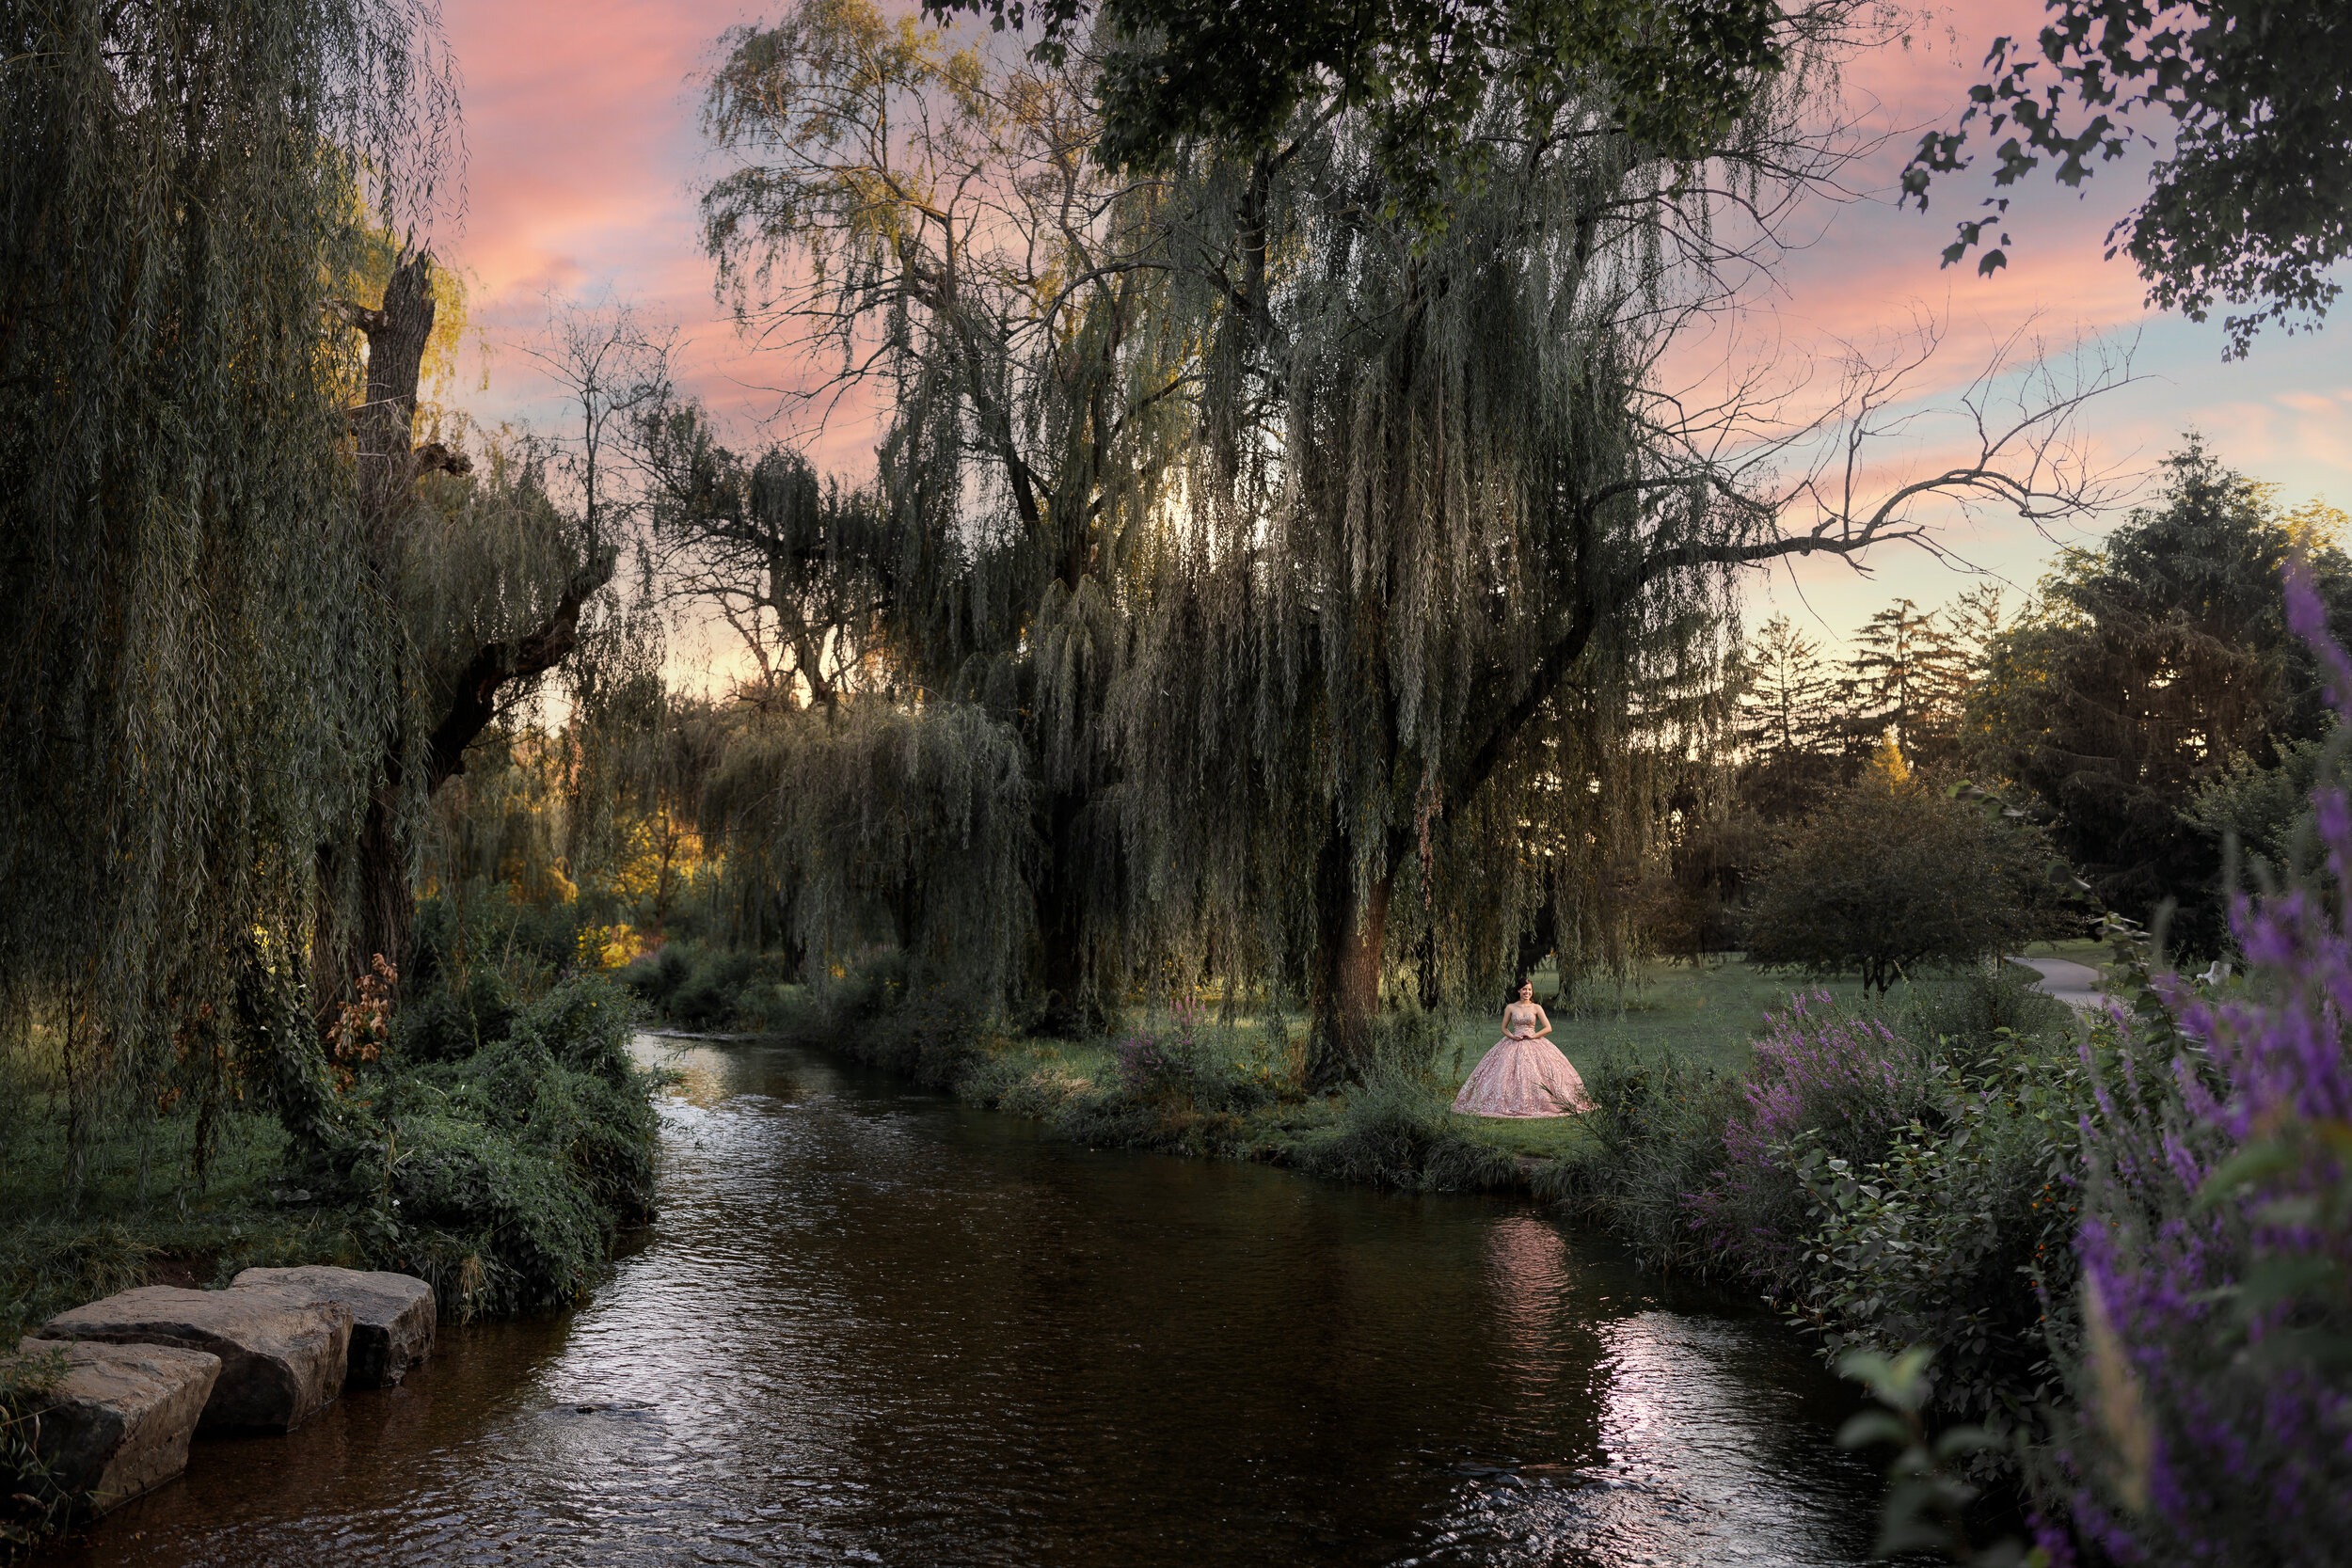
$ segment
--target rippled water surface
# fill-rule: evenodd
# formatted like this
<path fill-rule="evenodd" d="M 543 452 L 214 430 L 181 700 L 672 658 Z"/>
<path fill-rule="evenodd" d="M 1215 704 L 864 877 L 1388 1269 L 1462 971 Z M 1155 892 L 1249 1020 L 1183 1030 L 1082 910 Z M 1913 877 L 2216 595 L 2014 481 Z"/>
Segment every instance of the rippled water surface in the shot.
<path fill-rule="evenodd" d="M 586 1563 L 1191 1564 L 1843 1564 L 1866 1555 L 1874 1487 L 1829 1438 L 1849 1400 L 1772 1321 L 1664 1291 L 1597 1241 L 1511 1201 L 1378 1196 L 1256 1167 L 1084 1149 L 792 1048 L 644 1041 L 685 1074 L 661 1111 L 667 1151 L 661 1224 L 583 1309 L 561 1319 L 449 1331 L 435 1362 L 400 1390 L 353 1395 L 292 1437 L 199 1443 L 185 1480 L 123 1510 L 56 1559 L 95 1564 Z"/>

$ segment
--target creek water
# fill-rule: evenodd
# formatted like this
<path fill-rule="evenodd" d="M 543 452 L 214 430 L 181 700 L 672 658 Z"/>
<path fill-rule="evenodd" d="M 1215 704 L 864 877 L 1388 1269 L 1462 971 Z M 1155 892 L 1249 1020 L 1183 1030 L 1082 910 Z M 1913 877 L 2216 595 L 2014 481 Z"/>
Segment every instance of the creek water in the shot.
<path fill-rule="evenodd" d="M 797 1048 L 644 1039 L 640 1051 L 680 1070 L 663 1105 L 662 1218 L 583 1307 L 555 1318 L 448 1329 L 434 1360 L 399 1390 L 352 1395 L 291 1436 L 199 1442 L 185 1479 L 126 1507 L 54 1555 L 59 1563 L 298 1565 L 359 1563 L 1414 1564 L 1839 1564 L 1866 1557 L 1877 1488 L 1865 1465 L 1831 1441 L 1852 1399 L 1770 1317 L 1638 1274 L 1613 1248 L 1520 1202 L 1352 1191 L 1271 1168 L 1083 1148 Z"/>

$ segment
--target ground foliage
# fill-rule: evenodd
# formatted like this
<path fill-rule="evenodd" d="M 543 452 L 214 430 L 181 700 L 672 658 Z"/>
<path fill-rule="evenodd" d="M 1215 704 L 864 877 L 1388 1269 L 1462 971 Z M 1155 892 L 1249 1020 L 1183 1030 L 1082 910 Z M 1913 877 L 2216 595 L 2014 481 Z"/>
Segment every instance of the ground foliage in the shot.
<path fill-rule="evenodd" d="M 1919 1342 L 1943 1349 L 1931 1408 L 2008 1433 L 2042 1433 L 2072 1312 L 2050 1313 L 2072 1289 L 2076 1123 L 2088 1098 L 2065 1009 L 2009 976 L 1985 974 L 1888 1008 L 1851 1009 L 1821 996 L 1793 995 L 1756 1044 L 1754 1069 L 1740 1074 L 1671 1056 L 1621 1052 L 1589 1072 L 1592 1142 L 1537 1177 L 1537 1186 L 1621 1233 L 1651 1263 L 1756 1289 L 1835 1358 L 1858 1349 L 1891 1355 Z M 2011 1448 L 1980 1461 L 2015 1467 Z"/>

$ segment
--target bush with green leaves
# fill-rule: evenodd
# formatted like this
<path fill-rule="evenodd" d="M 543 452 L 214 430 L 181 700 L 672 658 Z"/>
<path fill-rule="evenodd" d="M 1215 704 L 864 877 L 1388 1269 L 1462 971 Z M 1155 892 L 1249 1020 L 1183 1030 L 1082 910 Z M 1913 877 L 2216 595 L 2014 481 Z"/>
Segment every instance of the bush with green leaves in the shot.
<path fill-rule="evenodd" d="M 1936 1124 L 1915 1119 L 1898 1130 L 1882 1156 L 1859 1162 L 1841 1157 L 1817 1138 L 1794 1139 L 1784 1153 L 1803 1189 L 1810 1227 L 1801 1239 L 1797 1284 L 1781 1298 L 1788 1318 L 1816 1332 L 1831 1356 L 1857 1349 L 1889 1355 L 1918 1343 L 1937 1347 L 1936 1402 L 2003 1431 L 2040 1426 L 2036 1411 L 2058 1388 L 2051 1324 L 2063 1322 L 2075 1271 L 2070 1243 L 2075 1223 L 2079 1118 L 2088 1102 L 2081 1065 L 2062 1055 L 2023 1055 L 1996 1081 L 1978 1087 L 1946 1065 L 1935 1086 Z"/>
<path fill-rule="evenodd" d="M 1818 1337 L 1826 1355 L 1862 1349 L 1891 1355 L 1922 1339 L 1944 1350 L 1935 1401 L 2001 1429 L 2032 1424 L 2034 1406 L 2055 1386 L 2053 1318 L 2065 1337 L 2076 1126 L 2090 1100 L 2064 1009 L 1994 973 L 1917 993 L 1901 1006 L 1855 1012 L 1818 996 L 1790 998 L 1744 1076 L 1633 1053 L 1606 1054 L 1586 1078 L 1598 1108 L 1584 1119 L 1593 1141 L 1538 1179 L 1538 1188 L 1604 1220 L 1649 1263 L 1748 1283 Z"/>
<path fill-rule="evenodd" d="M 1451 1094 L 1431 1076 L 1397 1060 L 1375 1057 L 1360 1082 L 1347 1090 L 1343 1108 L 1334 1125 L 1308 1140 L 1294 1160 L 1300 1168 L 1338 1180 L 1406 1191 L 1436 1192 L 1477 1191 L 1511 1185 L 1519 1176 L 1514 1157 L 1472 1136 L 1463 1118 L 1451 1114 Z"/>
<path fill-rule="evenodd" d="M 1745 920 L 1749 960 L 1819 975 L 1859 971 L 1867 990 L 1883 992 L 1898 977 L 1927 968 L 1965 968 L 2042 939 L 2076 934 L 2081 923 L 2071 903 L 2065 871 L 2040 830 L 1978 802 L 1875 768 L 1788 832 L 1760 869 L 1757 894 Z"/>
<path fill-rule="evenodd" d="M 504 1021 L 501 1037 L 472 1043 L 448 1022 L 454 1016 L 478 1017 L 464 999 L 413 997 L 389 1047 L 376 1062 L 334 1062 L 310 1044 L 298 1020 L 280 1028 L 273 1098 L 293 1136 L 291 1175 L 326 1202 L 345 1208 L 349 1231 L 370 1261 L 428 1278 L 447 1309 L 459 1317 L 566 1304 L 583 1295 L 603 1265 L 618 1230 L 648 1222 L 654 1210 L 656 1121 L 647 1095 L 653 1080 L 629 1056 L 628 1044 L 639 1013 L 635 1000 L 609 976 L 576 974 L 530 1002 L 490 1014 Z"/>

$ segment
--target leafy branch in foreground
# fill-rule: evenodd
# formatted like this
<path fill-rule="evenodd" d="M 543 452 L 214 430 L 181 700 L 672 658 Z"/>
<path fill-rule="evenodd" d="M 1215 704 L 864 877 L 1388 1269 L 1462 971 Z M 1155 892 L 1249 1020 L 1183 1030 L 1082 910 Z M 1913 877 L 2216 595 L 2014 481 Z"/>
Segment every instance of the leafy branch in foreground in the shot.
<path fill-rule="evenodd" d="M 2268 0 L 2047 0 L 2050 21 L 2031 46 L 2007 35 L 1994 40 L 1984 62 L 1992 79 L 1976 87 L 1954 129 L 1927 133 L 1903 175 L 1904 199 L 1926 209 L 1931 178 L 1969 166 L 1963 151 L 1980 115 L 1990 136 L 2013 121 L 2017 132 L 1996 149 L 1995 188 L 2010 187 L 2048 160 L 2059 183 L 2079 188 L 2098 161 L 2120 159 L 2134 140 L 2160 150 L 2145 201 L 2109 232 L 2108 257 L 2126 251 L 2150 283 L 2150 303 L 2203 322 L 2217 299 L 2262 308 L 2225 319 L 2229 356 L 2243 356 L 2261 325 L 2303 314 L 2314 327 L 2343 289 L 2330 271 L 2352 251 L 2352 187 L 2342 172 L 2352 156 L 2352 98 L 2342 87 L 2352 70 L 2352 34 L 2338 6 L 2280 6 Z M 1980 275 L 2006 265 L 2008 197 L 1986 198 L 1987 215 L 1963 221 L 1943 260 L 1952 265 L 1999 232 L 1978 261 Z M 2169 150 L 2147 121 L 2170 119 Z"/>
<path fill-rule="evenodd" d="M 1914 1346 L 1891 1358 L 1874 1352 L 1852 1352 L 1839 1360 L 1838 1372 L 1866 1386 L 1880 1407 L 1850 1418 L 1837 1435 L 1840 1446 L 1854 1449 L 1888 1447 L 1896 1450 L 1887 1469 L 1888 1483 L 1874 1556 L 1884 1558 L 1923 1551 L 1938 1553 L 1965 1568 L 2047 1568 L 2049 1554 L 2038 1546 L 2029 1551 L 2008 1538 L 1983 1549 L 1971 1544 L 1965 1513 L 1980 1494 L 1963 1475 L 1968 1459 L 1998 1445 L 1982 1428 L 1957 1425 L 1931 1437 L 1922 1414 L 1929 1401 L 1933 1353 L 1928 1346 Z"/>

